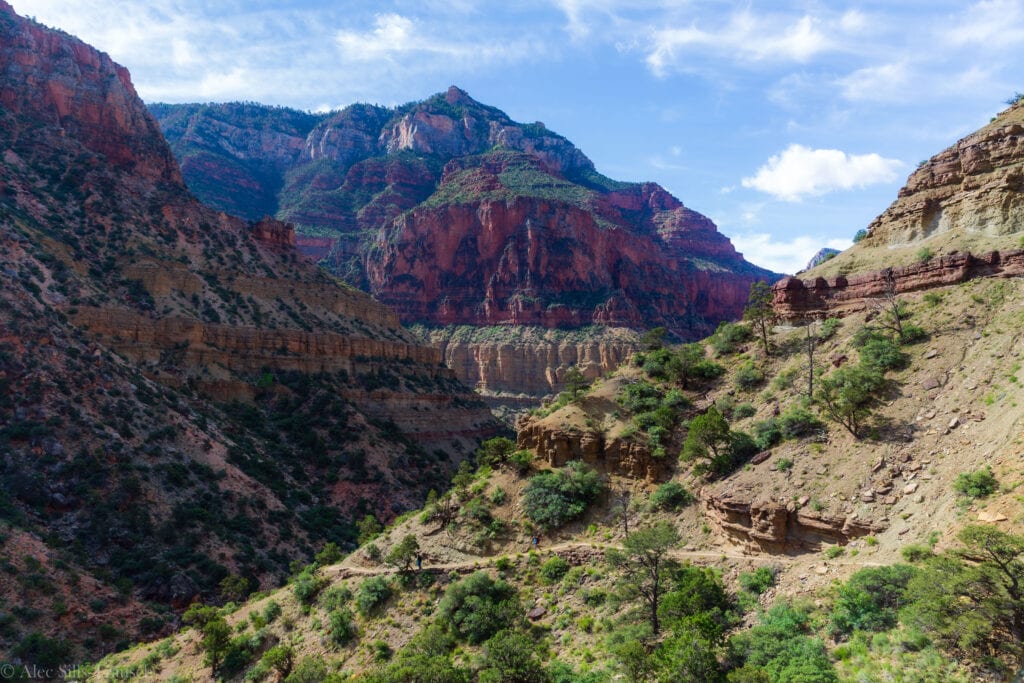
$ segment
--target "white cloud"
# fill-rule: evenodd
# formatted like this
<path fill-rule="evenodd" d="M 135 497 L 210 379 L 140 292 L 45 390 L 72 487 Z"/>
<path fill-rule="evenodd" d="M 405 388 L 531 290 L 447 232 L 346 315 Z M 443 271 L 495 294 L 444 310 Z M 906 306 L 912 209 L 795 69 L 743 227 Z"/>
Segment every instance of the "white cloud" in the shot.
<path fill-rule="evenodd" d="M 851 101 L 885 102 L 902 101 L 913 96 L 911 87 L 914 80 L 910 66 L 904 61 L 868 67 L 857 70 L 838 81 L 844 97 Z"/>
<path fill-rule="evenodd" d="M 788 239 L 780 239 L 768 233 L 749 233 L 729 236 L 738 251 L 744 254 L 745 258 L 762 267 L 781 273 L 793 274 L 804 268 L 813 256 L 821 249 L 826 247 L 841 250 L 845 249 L 851 245 L 851 240 L 834 238 L 823 240 L 817 237 L 803 235 Z"/>
<path fill-rule="evenodd" d="M 903 163 L 895 159 L 886 159 L 875 153 L 860 155 L 851 155 L 839 150 L 829 149 L 813 149 L 794 143 L 780 154 L 772 156 L 753 176 L 742 179 L 742 185 L 771 195 L 781 200 L 795 202 L 805 197 L 821 195 L 837 190 L 846 190 L 896 180 Z"/>
<path fill-rule="evenodd" d="M 687 68 L 685 57 L 691 53 L 715 53 L 749 62 L 772 61 L 787 61 L 804 62 L 831 47 L 832 43 L 821 29 L 817 20 L 807 15 L 793 21 L 782 21 L 771 17 L 757 16 L 748 11 L 733 13 L 725 25 L 713 30 L 703 30 L 694 23 L 689 26 L 657 29 L 652 34 L 646 62 L 656 76 L 665 76 L 674 70 Z"/>
<path fill-rule="evenodd" d="M 475 64 L 497 61 L 509 62 L 522 60 L 529 56 L 540 52 L 539 46 L 530 41 L 518 40 L 490 41 L 483 42 L 450 40 L 436 37 L 419 22 L 404 16 L 393 14 L 376 15 L 373 29 L 363 32 L 348 30 L 337 31 L 335 40 L 343 56 L 348 60 L 364 62 L 376 62 L 404 55 L 431 55 L 445 59 L 469 60 Z"/>
<path fill-rule="evenodd" d="M 944 39 L 954 46 L 975 46 L 988 49 L 997 48 L 1008 48 L 1019 49 L 1024 41 L 1024 8 L 1019 0 L 984 0 L 969 7 L 962 15 L 955 18 L 955 24 L 946 31 Z"/>

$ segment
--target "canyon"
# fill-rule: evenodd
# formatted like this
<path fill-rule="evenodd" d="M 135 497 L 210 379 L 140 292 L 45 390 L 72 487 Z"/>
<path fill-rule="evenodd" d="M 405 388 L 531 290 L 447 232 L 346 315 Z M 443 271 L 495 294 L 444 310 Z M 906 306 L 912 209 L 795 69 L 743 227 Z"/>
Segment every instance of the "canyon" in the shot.
<path fill-rule="evenodd" d="M 697 339 L 742 312 L 752 282 L 777 276 L 746 262 L 712 223 L 654 183 L 622 183 L 602 176 L 579 148 L 541 123 L 521 124 L 452 85 L 446 92 L 394 109 L 359 104 L 318 116 L 248 104 L 150 105 L 181 164 L 187 185 L 205 202 L 254 220 L 266 213 L 295 224 L 297 248 L 387 305 L 438 349 L 461 380 L 474 387 L 496 407 L 514 412 L 560 390 L 560 379 L 576 362 L 590 379 L 611 371 L 647 328 L 666 327 L 677 339 Z M 550 340 L 546 330 L 571 331 L 578 340 L 573 350 Z M 228 189 L 236 183 L 253 204 L 245 207 Z M 464 327 L 476 327 L 480 332 L 468 336 Z"/>

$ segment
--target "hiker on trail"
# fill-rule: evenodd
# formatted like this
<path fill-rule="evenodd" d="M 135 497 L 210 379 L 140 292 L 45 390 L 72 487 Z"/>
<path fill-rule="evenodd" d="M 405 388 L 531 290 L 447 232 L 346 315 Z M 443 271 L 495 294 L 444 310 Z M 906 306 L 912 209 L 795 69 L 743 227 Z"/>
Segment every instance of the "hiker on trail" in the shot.
<path fill-rule="evenodd" d="M 535 534 L 532 538 L 532 545 L 534 549 L 538 549 L 537 548 L 539 544 L 539 535 Z"/>
<path fill-rule="evenodd" d="M 422 554 L 418 553 L 417 553 L 416 557 L 417 571 L 422 570 Z"/>

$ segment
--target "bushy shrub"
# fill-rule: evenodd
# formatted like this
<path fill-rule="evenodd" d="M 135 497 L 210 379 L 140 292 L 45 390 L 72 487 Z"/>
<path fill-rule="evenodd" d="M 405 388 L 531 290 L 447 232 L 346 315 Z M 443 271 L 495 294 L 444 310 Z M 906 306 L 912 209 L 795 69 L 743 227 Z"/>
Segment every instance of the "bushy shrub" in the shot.
<path fill-rule="evenodd" d="M 732 418 L 734 421 L 750 417 L 756 414 L 756 409 L 749 401 L 735 406 L 732 412 Z"/>
<path fill-rule="evenodd" d="M 439 622 L 447 625 L 454 635 L 472 644 L 482 643 L 499 631 L 515 624 L 521 610 L 515 588 L 503 580 L 494 580 L 484 572 L 476 572 L 465 579 L 449 586 L 438 606 Z"/>
<path fill-rule="evenodd" d="M 314 569 L 308 567 L 295 577 L 293 585 L 293 590 L 297 598 L 302 604 L 307 605 L 311 604 L 321 590 L 326 586 L 327 582 L 325 578 L 319 576 Z"/>
<path fill-rule="evenodd" d="M 354 622 L 352 613 L 347 609 L 338 609 L 329 613 L 328 622 L 331 640 L 336 644 L 342 646 L 347 645 L 356 637 L 358 630 Z"/>
<path fill-rule="evenodd" d="M 719 326 L 714 334 L 709 338 L 709 342 L 718 354 L 723 355 L 731 354 L 736 352 L 742 344 L 750 340 L 753 335 L 751 328 L 747 325 L 736 323 L 723 322 Z"/>
<path fill-rule="evenodd" d="M 693 502 L 696 498 L 683 485 L 675 481 L 670 481 L 661 485 L 652 495 L 650 501 L 652 507 L 663 510 L 670 511 L 674 511 L 686 506 Z"/>
<path fill-rule="evenodd" d="M 764 382 L 765 377 L 764 372 L 753 363 L 753 361 L 748 360 L 736 370 L 734 377 L 734 381 L 737 387 L 745 391 L 749 391 Z"/>
<path fill-rule="evenodd" d="M 582 462 L 574 461 L 569 463 L 563 468 L 538 473 L 529 480 L 524 493 L 523 500 L 524 512 L 531 521 L 546 528 L 555 528 L 582 515 L 589 503 L 593 501 L 602 490 L 603 486 L 596 472 Z"/>
<path fill-rule="evenodd" d="M 817 336 L 819 341 L 824 341 L 832 338 L 838 329 L 842 324 L 839 318 L 828 317 L 822 322 Z"/>
<path fill-rule="evenodd" d="M 900 338 L 901 344 L 913 344 L 924 340 L 928 338 L 928 334 L 921 326 L 911 323 L 904 323 L 902 326 L 902 332 Z"/>
<path fill-rule="evenodd" d="M 889 566 L 866 568 L 854 573 L 847 582 L 839 588 L 830 619 L 830 629 L 833 634 L 849 634 L 855 630 L 865 630 L 878 631 L 890 629 L 897 624 L 897 611 L 907 604 L 907 584 L 919 570 L 907 565 L 898 564 Z"/>
<path fill-rule="evenodd" d="M 635 414 L 653 411 L 661 406 L 662 395 L 654 385 L 644 381 L 628 383 L 616 396 L 616 401 L 625 408 Z"/>
<path fill-rule="evenodd" d="M 783 439 L 795 439 L 815 435 L 824 430 L 825 425 L 812 413 L 804 407 L 794 406 L 778 417 L 778 426 Z"/>
<path fill-rule="evenodd" d="M 377 576 L 365 579 L 357 590 L 355 597 L 357 609 L 364 616 L 370 616 L 391 597 L 392 591 L 385 577 Z"/>
<path fill-rule="evenodd" d="M 961 473 L 953 484 L 954 491 L 970 499 L 981 498 L 987 497 L 996 491 L 998 487 L 998 483 L 991 470 L 987 467 L 970 473 Z"/>
<path fill-rule="evenodd" d="M 776 574 L 772 567 L 762 566 L 751 572 L 742 572 L 737 579 L 742 589 L 752 593 L 760 595 L 774 585 Z"/>
<path fill-rule="evenodd" d="M 767 420 L 756 422 L 753 426 L 754 438 L 755 442 L 760 450 L 766 450 L 770 448 L 783 440 L 782 432 L 778 422 L 777 418 L 770 418 Z"/>
<path fill-rule="evenodd" d="M 569 569 L 569 565 L 567 561 L 558 555 L 554 555 L 542 564 L 540 570 L 541 576 L 547 584 L 557 583 L 566 574 Z"/>
<path fill-rule="evenodd" d="M 533 454 L 528 450 L 519 450 L 512 453 L 509 457 L 509 466 L 520 475 L 527 473 L 531 468 L 533 460 Z"/>
<path fill-rule="evenodd" d="M 866 341 L 860 349 L 861 362 L 882 371 L 897 369 L 903 367 L 907 361 L 907 356 L 902 352 L 897 344 L 887 337 L 877 336 Z"/>

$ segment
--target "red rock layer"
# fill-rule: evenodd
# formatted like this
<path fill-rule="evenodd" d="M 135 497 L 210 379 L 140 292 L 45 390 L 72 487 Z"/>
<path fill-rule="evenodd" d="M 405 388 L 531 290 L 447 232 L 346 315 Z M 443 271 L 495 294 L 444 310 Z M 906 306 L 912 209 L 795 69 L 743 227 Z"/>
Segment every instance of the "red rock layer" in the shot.
<path fill-rule="evenodd" d="M 956 252 L 931 259 L 927 262 L 846 277 L 842 276 L 809 280 L 787 277 L 775 284 L 772 289 L 774 310 L 780 318 L 791 321 L 809 317 L 841 316 L 867 308 L 872 301 L 884 296 L 890 291 L 898 294 L 954 284 L 980 277 L 1018 277 L 1024 275 L 1024 249 L 978 255 Z"/>
<path fill-rule="evenodd" d="M 710 332 L 719 320 L 738 316 L 745 305 L 751 282 L 771 275 L 746 264 L 709 220 L 687 209 L 653 183 L 633 193 L 615 193 L 594 212 L 564 202 L 528 197 L 421 208 L 399 217 L 390 229 L 382 230 L 365 264 L 371 293 L 397 310 L 402 320 L 438 324 L 508 324 L 568 327 L 590 324 L 640 328 L 664 325 L 685 338 Z M 645 212 L 645 224 L 640 230 L 625 227 L 621 214 L 626 211 Z M 693 259 L 715 260 L 714 266 L 696 265 Z M 603 215 L 619 221 L 597 221 Z"/>

